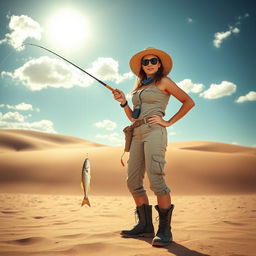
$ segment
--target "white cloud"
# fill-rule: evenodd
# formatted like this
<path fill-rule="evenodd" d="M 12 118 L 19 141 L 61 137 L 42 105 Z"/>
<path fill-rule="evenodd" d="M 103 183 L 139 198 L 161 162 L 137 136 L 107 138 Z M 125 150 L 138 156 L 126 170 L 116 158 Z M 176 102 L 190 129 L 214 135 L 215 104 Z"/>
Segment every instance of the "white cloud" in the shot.
<path fill-rule="evenodd" d="M 17 110 L 24 111 L 35 111 L 39 112 L 40 111 L 39 108 L 34 109 L 32 105 L 30 104 L 29 104 L 22 102 L 22 103 L 15 105 L 4 104 L 0 104 L 0 107 L 4 108 Z"/>
<path fill-rule="evenodd" d="M 241 103 L 248 101 L 256 101 L 256 93 L 255 91 L 251 91 L 244 96 L 241 96 L 234 102 Z"/>
<path fill-rule="evenodd" d="M 249 14 L 247 13 L 242 16 L 240 16 L 236 19 L 238 20 L 233 26 L 229 26 L 229 29 L 227 31 L 223 32 L 217 32 L 214 34 L 214 38 L 213 43 L 216 48 L 220 48 L 222 43 L 223 43 L 223 40 L 227 39 L 229 37 L 233 34 L 237 34 L 241 31 L 240 30 L 238 27 L 234 27 L 241 25 L 241 21 L 246 18 L 249 17 Z"/>
<path fill-rule="evenodd" d="M 26 118 L 26 117 L 17 112 L 8 112 L 4 114 L 3 115 L 0 111 L 0 121 L 10 122 L 11 123 L 20 122 L 24 122 Z"/>
<path fill-rule="evenodd" d="M 30 60 L 20 67 L 13 72 L 7 72 L 3 71 L 1 76 L 8 76 L 15 80 L 22 82 L 22 84 L 29 88 L 31 91 L 41 90 L 48 87 L 60 88 L 61 87 L 66 88 L 70 88 L 76 85 L 84 87 L 90 86 L 92 82 L 92 78 L 90 78 L 86 75 L 82 74 L 82 72 L 78 70 L 74 70 L 74 67 L 67 64 L 62 60 L 50 58 L 46 56 L 42 56 L 42 57 L 35 59 Z"/>
<path fill-rule="evenodd" d="M 232 32 L 235 33 L 239 33 L 241 31 L 236 27 L 232 29 Z"/>
<path fill-rule="evenodd" d="M 246 13 L 242 16 L 238 16 L 238 18 L 236 19 L 241 20 L 250 16 L 248 13 Z"/>
<path fill-rule="evenodd" d="M 225 32 L 218 32 L 214 34 L 214 39 L 213 43 L 216 48 L 220 48 L 221 45 L 224 39 L 228 38 L 231 34 L 231 31 L 229 30 Z"/>
<path fill-rule="evenodd" d="M 191 18 L 187 18 L 188 23 L 192 23 L 193 21 L 193 19 Z"/>
<path fill-rule="evenodd" d="M 191 79 L 185 79 L 181 81 L 176 84 L 187 93 L 200 93 L 199 96 L 209 99 L 215 99 L 219 98 L 233 94 L 236 90 L 236 86 L 234 83 L 227 81 L 223 81 L 219 84 L 211 84 L 209 89 L 205 90 L 206 91 L 201 92 L 205 87 L 206 86 L 200 83 L 193 83 Z"/>
<path fill-rule="evenodd" d="M 48 120 L 42 120 L 35 122 L 30 122 L 26 121 L 26 119 L 31 116 L 24 116 L 17 112 L 8 112 L 4 114 L 0 112 L 0 128 L 3 129 L 20 129 L 33 130 L 46 132 L 51 133 L 56 133 L 53 126 L 54 126 L 53 122 Z"/>
<path fill-rule="evenodd" d="M 39 40 L 41 39 L 42 29 L 39 23 L 34 20 L 31 18 L 25 15 L 18 16 L 14 15 L 10 16 L 12 17 L 6 16 L 10 19 L 9 26 L 10 33 L 6 34 L 4 39 L 0 40 L 0 44 L 3 43 L 7 43 L 12 46 L 17 50 L 19 51 L 25 48 L 21 46 L 27 38 L 33 38 Z"/>
<path fill-rule="evenodd" d="M 105 144 L 116 145 L 124 145 L 125 142 L 123 137 L 119 136 L 121 135 L 117 133 L 113 133 L 109 134 L 97 134 L 95 137 L 99 139 L 101 139 L 101 143 Z"/>
<path fill-rule="evenodd" d="M 219 84 L 211 84 L 209 89 L 204 91 L 205 92 L 200 93 L 200 96 L 207 99 L 215 99 L 220 98 L 226 96 L 228 96 L 232 94 L 236 91 L 236 86 L 234 83 L 226 81 L 223 81 Z"/>
<path fill-rule="evenodd" d="M 116 123 L 109 120 L 105 120 L 95 123 L 95 126 L 98 128 L 105 128 L 105 129 L 110 131 L 115 129 L 117 126 L 117 124 Z"/>
<path fill-rule="evenodd" d="M 187 93 L 198 93 L 202 91 L 204 87 L 204 85 L 202 84 L 198 84 L 194 83 L 189 79 L 185 79 L 182 81 L 177 83 L 178 86 Z"/>
<path fill-rule="evenodd" d="M 70 88 L 76 86 L 87 87 L 91 85 L 95 80 L 89 76 L 83 73 L 79 70 L 68 64 L 62 60 L 53 58 L 50 58 L 46 56 L 42 56 L 42 57 L 35 59 L 30 60 L 20 67 L 12 72 L 6 72 L 4 71 L 0 74 L 3 76 L 8 76 L 15 80 L 19 81 L 31 90 L 35 91 L 37 90 L 41 90 L 48 87 L 61 88 Z M 118 73 L 118 62 L 110 58 L 100 58 L 94 62 L 93 61 L 92 67 L 87 70 L 90 74 L 94 74 L 97 78 L 112 81 L 119 83 L 126 79 L 130 79 L 132 77 L 131 73 L 126 73 L 122 75 Z"/>
<path fill-rule="evenodd" d="M 104 80 L 112 81 L 118 84 L 122 82 L 123 80 L 132 78 L 133 76 L 132 72 L 124 73 L 123 75 L 119 74 L 119 65 L 117 61 L 112 58 L 105 58 L 101 57 L 92 63 L 92 67 L 88 69 L 88 72 L 94 75 L 98 78 Z"/>

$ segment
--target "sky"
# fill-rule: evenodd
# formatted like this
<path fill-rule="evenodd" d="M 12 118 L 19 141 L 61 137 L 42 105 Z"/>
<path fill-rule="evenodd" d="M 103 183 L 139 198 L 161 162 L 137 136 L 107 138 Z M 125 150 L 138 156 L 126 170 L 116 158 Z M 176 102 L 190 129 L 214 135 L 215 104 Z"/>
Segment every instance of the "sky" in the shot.
<path fill-rule="evenodd" d="M 130 93 L 136 80 L 129 67 L 129 60 L 136 53 L 148 47 L 154 47 L 167 52 L 172 57 L 173 67 L 169 77 L 193 99 L 196 105 L 184 117 L 167 129 L 169 142 L 188 141 L 209 141 L 256 147 L 256 114 L 256 2 L 247 0 L 215 0 L 97 0 L 93 1 L 79 0 L 53 0 L 35 1 L 29 0 L 0 1 L 0 129 L 27 129 L 78 137 L 106 145 L 124 145 L 123 128 L 130 124 L 118 102 L 114 100 L 111 91 L 54 55 L 39 48 L 22 44 L 33 43 L 46 47 L 68 59 L 113 87 L 123 91 L 127 97 L 130 106 L 132 106 Z M 170 97 L 164 119 L 168 120 L 178 111 L 182 104 L 174 97 Z"/>

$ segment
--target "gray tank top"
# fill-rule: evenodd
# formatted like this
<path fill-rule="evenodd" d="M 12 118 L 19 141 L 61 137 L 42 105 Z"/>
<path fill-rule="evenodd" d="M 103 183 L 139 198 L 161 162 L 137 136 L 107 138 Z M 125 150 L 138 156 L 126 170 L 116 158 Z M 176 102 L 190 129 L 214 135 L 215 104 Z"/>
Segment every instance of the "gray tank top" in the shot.
<path fill-rule="evenodd" d="M 141 111 L 140 115 L 138 119 L 139 120 L 152 115 L 158 115 L 163 117 L 165 114 L 166 107 L 168 103 L 170 96 L 162 91 L 156 86 L 152 85 L 142 90 L 143 90 L 140 96 L 141 100 Z M 132 102 L 134 106 L 140 104 L 139 94 L 141 91 L 140 89 L 133 94 L 132 98 Z"/>

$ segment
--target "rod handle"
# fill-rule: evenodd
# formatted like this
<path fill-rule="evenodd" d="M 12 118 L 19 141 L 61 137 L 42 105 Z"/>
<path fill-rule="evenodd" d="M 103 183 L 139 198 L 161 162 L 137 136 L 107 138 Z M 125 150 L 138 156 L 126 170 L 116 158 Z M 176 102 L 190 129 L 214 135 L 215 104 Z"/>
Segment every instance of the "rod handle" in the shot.
<path fill-rule="evenodd" d="M 105 85 L 105 87 L 113 92 L 115 90 L 113 88 L 108 85 Z"/>

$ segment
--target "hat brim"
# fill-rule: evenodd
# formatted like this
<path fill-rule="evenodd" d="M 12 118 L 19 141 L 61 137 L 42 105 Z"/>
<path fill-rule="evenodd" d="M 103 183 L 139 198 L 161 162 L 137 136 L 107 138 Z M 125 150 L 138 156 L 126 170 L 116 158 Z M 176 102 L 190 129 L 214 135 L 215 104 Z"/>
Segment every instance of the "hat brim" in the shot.
<path fill-rule="evenodd" d="M 155 55 L 160 58 L 163 68 L 163 75 L 167 75 L 171 71 L 173 64 L 171 57 L 165 52 L 161 50 L 154 48 L 149 48 L 151 49 L 146 49 L 135 54 L 130 60 L 130 67 L 133 73 L 137 76 L 138 76 L 141 69 L 141 61 L 144 56 L 149 55 Z"/>

